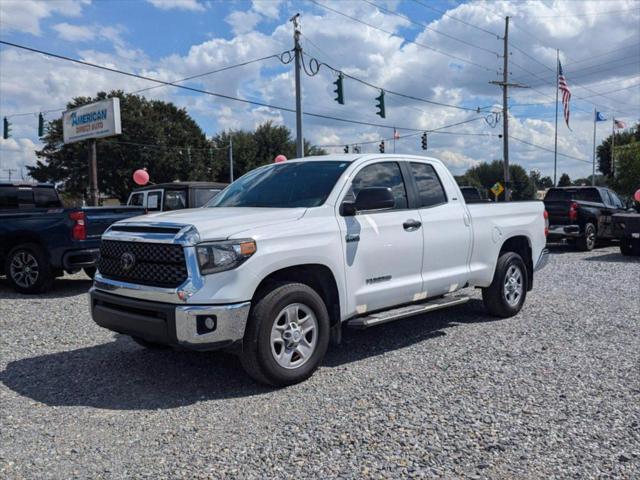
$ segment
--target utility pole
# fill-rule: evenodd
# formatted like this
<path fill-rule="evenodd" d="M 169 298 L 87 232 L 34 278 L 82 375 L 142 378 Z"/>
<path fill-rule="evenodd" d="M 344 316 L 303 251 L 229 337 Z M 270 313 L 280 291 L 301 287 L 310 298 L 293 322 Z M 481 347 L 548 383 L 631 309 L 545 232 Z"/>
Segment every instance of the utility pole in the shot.
<path fill-rule="evenodd" d="M 229 139 L 229 159 L 230 179 L 230 183 L 233 183 L 234 179 L 233 166 L 233 147 L 232 132 L 230 132 Z"/>
<path fill-rule="evenodd" d="M 594 123 L 593 134 L 593 155 L 592 162 L 593 160 L 592 167 L 592 180 L 591 182 L 592 186 L 595 186 L 595 175 L 596 153 L 596 131 L 597 115 L 597 111 L 595 106 L 594 109 L 594 115 L 593 119 Z"/>
<path fill-rule="evenodd" d="M 90 187 L 90 206 L 98 206 L 99 200 L 98 182 L 97 163 L 97 155 L 96 140 L 94 139 L 90 141 L 89 156 L 89 165 Z"/>
<path fill-rule="evenodd" d="M 558 122 L 558 93 L 559 65 L 560 67 L 559 58 L 559 49 L 557 49 L 556 74 L 555 84 L 556 88 L 555 111 L 555 129 L 554 152 L 554 187 L 557 186 L 557 144 Z"/>
<path fill-rule="evenodd" d="M 509 117 L 508 106 L 508 87 L 523 88 L 528 88 L 527 86 L 515 83 L 509 83 L 508 60 L 509 56 L 508 45 L 509 23 L 509 15 L 505 19 L 505 33 L 503 39 L 504 43 L 503 58 L 503 81 L 491 81 L 489 83 L 501 86 L 503 90 L 503 157 L 505 197 L 505 201 L 510 201 L 511 197 L 511 186 L 509 170 L 509 150 L 508 121 Z"/>
<path fill-rule="evenodd" d="M 290 19 L 294 26 L 294 41 L 295 63 L 295 82 L 296 104 L 296 154 L 297 158 L 304 158 L 304 151 L 302 127 L 302 109 L 301 86 L 301 63 L 302 49 L 300 45 L 300 24 L 299 22 L 300 16 L 299 12 Z"/>
<path fill-rule="evenodd" d="M 8 173 L 8 181 L 11 182 L 12 177 L 12 173 L 17 171 L 16 169 L 8 168 L 3 169 Z"/>

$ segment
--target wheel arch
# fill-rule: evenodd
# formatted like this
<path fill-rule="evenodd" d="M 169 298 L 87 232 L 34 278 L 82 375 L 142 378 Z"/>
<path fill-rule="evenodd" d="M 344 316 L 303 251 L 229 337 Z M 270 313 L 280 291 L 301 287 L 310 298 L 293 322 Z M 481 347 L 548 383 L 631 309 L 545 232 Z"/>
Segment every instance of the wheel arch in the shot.
<path fill-rule="evenodd" d="M 530 291 L 533 287 L 533 274 L 534 270 L 531 240 L 525 235 L 516 235 L 509 238 L 504 241 L 499 252 L 498 259 L 503 253 L 510 252 L 518 253 L 523 260 L 526 266 L 527 282 L 527 290 Z"/>
<path fill-rule="evenodd" d="M 321 297 L 326 305 L 332 327 L 339 324 L 341 319 L 340 296 L 337 282 L 332 270 L 326 265 L 314 263 L 289 266 L 276 270 L 268 274 L 258 285 L 254 292 L 253 299 L 259 298 L 265 292 L 269 290 L 269 285 L 278 282 L 293 282 L 305 284 L 316 291 Z"/>

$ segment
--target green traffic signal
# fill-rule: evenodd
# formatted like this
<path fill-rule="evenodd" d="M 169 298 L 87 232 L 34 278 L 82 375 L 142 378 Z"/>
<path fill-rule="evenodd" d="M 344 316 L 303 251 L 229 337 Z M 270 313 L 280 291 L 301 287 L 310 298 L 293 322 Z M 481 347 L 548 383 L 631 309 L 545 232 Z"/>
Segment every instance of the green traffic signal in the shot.
<path fill-rule="evenodd" d="M 380 116 L 382 118 L 386 118 L 385 104 L 384 101 L 384 90 L 380 90 L 380 96 L 376 97 L 376 101 L 377 99 L 378 103 L 375 107 L 379 109 L 379 111 L 375 113 Z"/>
<path fill-rule="evenodd" d="M 337 88 L 333 91 L 337 95 L 335 99 L 333 99 L 339 103 L 339 104 L 344 105 L 343 79 L 344 78 L 342 73 L 341 72 L 335 82 L 333 82 L 336 87 Z"/>
<path fill-rule="evenodd" d="M 4 117 L 3 126 L 3 137 L 4 139 L 8 139 L 10 136 L 10 124 L 7 118 L 8 117 Z"/>

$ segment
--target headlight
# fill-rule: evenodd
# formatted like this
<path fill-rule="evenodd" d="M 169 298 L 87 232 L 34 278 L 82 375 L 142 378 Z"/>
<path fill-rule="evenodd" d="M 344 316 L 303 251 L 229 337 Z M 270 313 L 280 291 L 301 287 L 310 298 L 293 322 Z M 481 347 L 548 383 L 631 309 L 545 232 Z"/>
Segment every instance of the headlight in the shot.
<path fill-rule="evenodd" d="M 256 252 L 256 244 L 254 240 L 235 240 L 233 241 L 226 241 L 196 245 L 196 252 L 200 271 L 203 275 L 215 273 L 236 268 Z"/>

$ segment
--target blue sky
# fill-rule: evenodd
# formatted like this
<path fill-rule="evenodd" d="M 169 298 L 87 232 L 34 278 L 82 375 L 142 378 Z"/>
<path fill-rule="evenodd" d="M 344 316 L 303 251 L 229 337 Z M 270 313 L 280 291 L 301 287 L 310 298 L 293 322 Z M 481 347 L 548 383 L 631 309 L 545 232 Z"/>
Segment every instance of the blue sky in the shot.
<path fill-rule="evenodd" d="M 558 150 L 565 154 L 560 167 L 576 178 L 591 173 L 593 107 L 631 123 L 640 118 L 640 3 L 635 0 L 584 1 L 540 0 L 522 1 L 318 0 L 325 8 L 306 0 L 249 0 L 227 1 L 178 0 L 58 0 L 47 2 L 28 0 L 1 0 L 0 5 L 0 39 L 170 81 L 287 50 L 292 46 L 290 15 L 302 13 L 303 46 L 307 54 L 382 88 L 450 105 L 485 108 L 483 115 L 387 95 L 387 120 L 375 116 L 375 89 L 351 81 L 345 82 L 346 106 L 332 102 L 333 74 L 324 67 L 316 77 L 303 76 L 304 111 L 384 125 L 376 127 L 305 117 L 305 137 L 317 145 L 363 144 L 363 151 L 375 151 L 380 138 L 391 137 L 393 126 L 429 130 L 459 122 L 472 121 L 431 134 L 428 154 L 441 158 L 457 174 L 478 162 L 502 158 L 501 124 L 479 118 L 500 108 L 500 90 L 488 82 L 500 78 L 502 43 L 496 36 L 503 33 L 505 15 L 511 15 L 511 79 L 534 87 L 511 92 L 510 104 L 543 104 L 513 107 L 511 159 L 524 167 L 552 174 L 553 155 L 543 148 L 553 148 L 555 47 L 560 49 L 568 81 L 573 90 L 571 131 L 561 124 Z M 89 69 L 4 46 L 0 48 L 0 116 L 8 115 L 13 125 L 13 138 L 0 141 L 1 169 L 34 164 L 33 150 L 41 145 L 35 134 L 35 116 L 10 115 L 61 108 L 70 98 L 116 88 L 130 91 L 150 86 L 147 82 Z M 290 107 L 294 105 L 292 68 L 273 59 L 185 83 L 209 91 Z M 268 119 L 294 128 L 293 114 L 163 87 L 145 92 L 148 97 L 172 101 L 187 109 L 209 136 L 222 129 L 251 128 Z M 398 152 L 420 153 L 419 136 L 397 141 Z M 598 125 L 598 141 L 611 131 L 604 123 Z M 349 16 L 378 27 L 366 27 Z M 413 131 L 399 130 L 403 136 Z"/>

